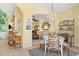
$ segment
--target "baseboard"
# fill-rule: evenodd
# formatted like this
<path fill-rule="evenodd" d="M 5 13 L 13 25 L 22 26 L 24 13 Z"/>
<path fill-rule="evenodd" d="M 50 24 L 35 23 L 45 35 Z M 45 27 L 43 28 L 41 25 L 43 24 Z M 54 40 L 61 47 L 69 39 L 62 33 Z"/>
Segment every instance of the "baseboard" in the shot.
<path fill-rule="evenodd" d="M 27 44 L 21 48 L 24 48 L 22 49 L 28 48 L 33 46 L 31 44 Z"/>

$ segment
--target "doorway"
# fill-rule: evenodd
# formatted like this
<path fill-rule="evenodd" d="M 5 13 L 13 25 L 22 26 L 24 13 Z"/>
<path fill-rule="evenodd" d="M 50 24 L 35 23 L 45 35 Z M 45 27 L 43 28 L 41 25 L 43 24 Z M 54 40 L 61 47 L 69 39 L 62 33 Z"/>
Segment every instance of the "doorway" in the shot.
<path fill-rule="evenodd" d="M 42 25 L 45 20 L 46 20 L 46 16 L 48 15 L 44 14 L 41 14 L 40 13 L 32 15 L 32 44 L 34 48 L 35 46 L 35 48 L 40 46 L 40 43 L 43 38 L 43 36 L 42 31 L 43 33 Z"/>

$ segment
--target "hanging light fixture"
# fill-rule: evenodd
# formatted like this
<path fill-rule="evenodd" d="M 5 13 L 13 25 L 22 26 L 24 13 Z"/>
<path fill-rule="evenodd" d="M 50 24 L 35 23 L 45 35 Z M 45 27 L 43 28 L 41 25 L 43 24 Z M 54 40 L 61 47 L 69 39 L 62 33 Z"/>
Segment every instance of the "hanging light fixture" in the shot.
<path fill-rule="evenodd" d="M 53 29 L 54 27 L 53 31 L 55 32 L 55 21 L 57 17 L 57 15 L 53 10 L 53 4 L 52 2 L 51 9 L 51 10 L 48 15 L 47 14 L 45 20 L 49 21 L 47 22 L 52 22 L 53 20 Z"/>
<path fill-rule="evenodd" d="M 55 30 L 55 21 L 57 17 L 57 15 L 53 10 L 53 4 L 52 2 L 52 6 L 51 9 L 52 7 L 50 14 L 49 12 L 49 16 L 48 16 L 50 20 L 52 20 L 54 23 L 54 32 Z"/>
<path fill-rule="evenodd" d="M 55 20 L 57 18 L 57 14 L 56 13 L 52 11 L 49 15 L 49 19 L 51 20 Z"/>

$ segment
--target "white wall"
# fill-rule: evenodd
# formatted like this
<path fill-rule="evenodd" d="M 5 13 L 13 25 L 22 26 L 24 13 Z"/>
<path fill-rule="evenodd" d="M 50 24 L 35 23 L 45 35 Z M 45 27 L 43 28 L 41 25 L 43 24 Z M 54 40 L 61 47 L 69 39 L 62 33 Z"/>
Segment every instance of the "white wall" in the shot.
<path fill-rule="evenodd" d="M 25 48 L 33 46 L 32 45 L 32 30 L 27 30 L 26 27 L 26 23 L 28 20 L 29 17 L 31 22 L 32 22 L 32 15 L 41 13 L 44 14 L 48 14 L 48 11 L 46 9 L 34 6 L 26 4 L 17 4 L 17 5 L 23 13 L 23 28 L 22 26 L 23 30 L 23 43 L 22 47 Z"/>

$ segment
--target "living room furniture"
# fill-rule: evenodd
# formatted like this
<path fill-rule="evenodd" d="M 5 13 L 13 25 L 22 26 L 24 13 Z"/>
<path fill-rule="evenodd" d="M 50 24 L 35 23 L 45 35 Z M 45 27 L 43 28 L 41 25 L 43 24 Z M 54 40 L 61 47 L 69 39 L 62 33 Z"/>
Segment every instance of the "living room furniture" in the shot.
<path fill-rule="evenodd" d="M 39 33 L 38 35 L 37 30 L 32 30 L 32 38 L 35 39 L 39 39 Z"/>
<path fill-rule="evenodd" d="M 38 34 L 39 32 L 39 40 L 43 39 L 43 35 L 44 35 L 43 31 L 39 31 Z"/>
<path fill-rule="evenodd" d="M 21 47 L 21 36 L 18 36 L 13 33 L 15 32 L 10 31 L 9 30 L 8 41 L 9 46 L 12 46 L 16 48 L 17 47 Z"/>
<path fill-rule="evenodd" d="M 65 42 L 70 44 L 70 46 L 73 46 L 74 44 L 74 19 L 70 20 L 65 20 L 60 22 L 59 25 L 59 31 L 61 34 L 61 35 L 65 37 Z"/>

